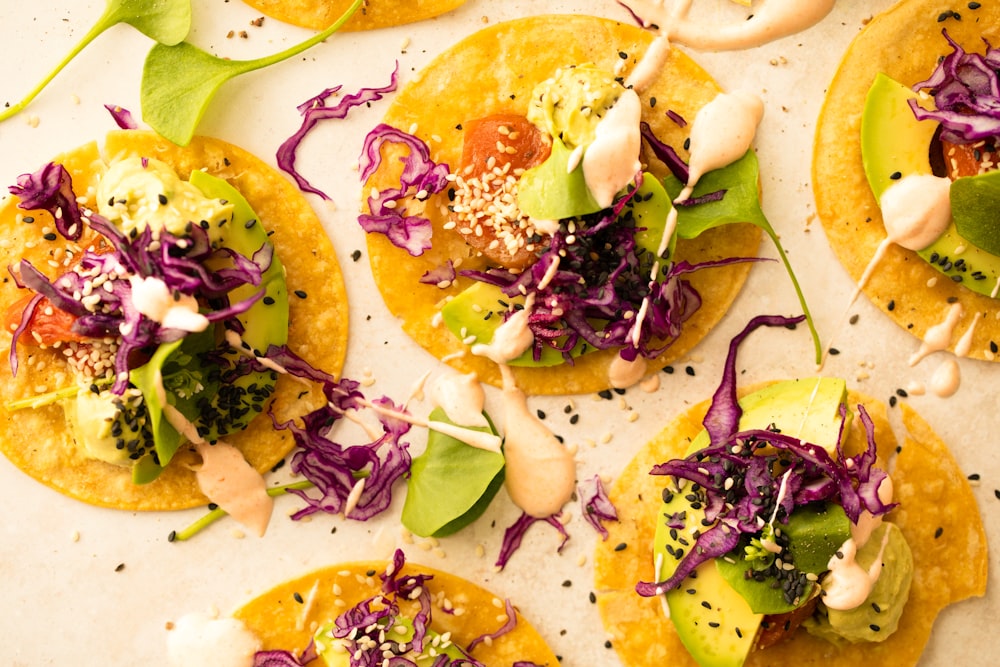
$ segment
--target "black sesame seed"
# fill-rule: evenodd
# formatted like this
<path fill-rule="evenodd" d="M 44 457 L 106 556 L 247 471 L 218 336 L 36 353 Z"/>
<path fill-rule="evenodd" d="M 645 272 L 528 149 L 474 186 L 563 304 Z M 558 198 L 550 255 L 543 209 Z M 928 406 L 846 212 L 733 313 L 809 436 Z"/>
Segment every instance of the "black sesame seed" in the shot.
<path fill-rule="evenodd" d="M 569 420 L 570 424 L 574 425 L 578 423 L 579 419 L 579 414 L 573 414 L 570 418 Z"/>
<path fill-rule="evenodd" d="M 598 396 L 603 399 L 606 400 L 610 400 L 612 397 L 612 392 L 609 390 L 603 390 L 599 392 L 598 391 Z"/>
<path fill-rule="evenodd" d="M 840 354 L 840 350 L 837 348 L 830 347 L 828 351 L 830 355 L 835 356 Z"/>
<path fill-rule="evenodd" d="M 892 180 L 900 180 L 902 176 L 901 172 L 900 171 L 896 171 L 891 174 L 890 174 L 889 178 Z"/>
<path fill-rule="evenodd" d="M 22 221 L 28 224 L 32 224 L 35 220 L 33 216 L 23 216 Z"/>
<path fill-rule="evenodd" d="M 591 604 L 597 603 L 596 602 L 596 595 L 594 592 L 590 592 L 588 598 Z"/>
<path fill-rule="evenodd" d="M 168 198 L 162 193 L 158 195 L 158 200 L 161 206 L 162 205 L 166 206 L 168 202 Z"/>
<path fill-rule="evenodd" d="M 298 592 L 294 592 L 293 595 L 294 600 L 300 604 L 304 602 L 302 595 Z"/>
<path fill-rule="evenodd" d="M 567 588 L 572 586 L 572 581 L 567 579 L 562 582 L 561 586 Z"/>
<path fill-rule="evenodd" d="M 940 538 L 943 533 L 943 527 L 939 527 L 935 530 L 934 537 L 936 539 Z"/>
<path fill-rule="evenodd" d="M 272 305 L 275 303 L 275 299 L 273 297 L 269 296 L 265 296 L 262 300 L 265 305 Z"/>
<path fill-rule="evenodd" d="M 612 648 L 612 644 L 610 640 L 606 640 L 604 644 L 604 647 L 608 649 Z"/>
<path fill-rule="evenodd" d="M 624 60 L 628 58 L 628 56 L 627 52 L 621 51 L 619 51 L 618 54 L 619 58 Z"/>
<path fill-rule="evenodd" d="M 897 403 L 897 397 L 895 396 L 891 396 L 888 401 L 890 406 L 891 407 L 895 407 Z"/>
<path fill-rule="evenodd" d="M 353 261 L 357 261 L 361 258 L 362 254 L 361 251 L 356 249 L 351 253 L 351 257 Z"/>
<path fill-rule="evenodd" d="M 703 608 L 711 610 L 712 608 L 711 604 L 707 601 L 702 600 L 700 604 Z"/>
<path fill-rule="evenodd" d="M 649 101 L 650 105 L 651 108 L 656 106 L 657 99 L 655 98 L 657 97 L 651 97 Z"/>
<path fill-rule="evenodd" d="M 892 312 L 895 308 L 895 301 L 891 299 L 887 305 L 887 309 Z"/>
<path fill-rule="evenodd" d="M 58 238 L 57 234 L 51 232 L 49 233 L 44 234 L 43 238 L 48 241 L 54 241 Z"/>
<path fill-rule="evenodd" d="M 543 420 L 546 418 L 546 414 L 543 410 L 539 409 L 536 412 L 536 413 L 539 419 Z"/>
<path fill-rule="evenodd" d="M 976 473 L 971 473 L 973 474 L 968 475 L 967 479 L 971 481 L 979 481 L 980 479 L 980 474 Z"/>
<path fill-rule="evenodd" d="M 881 609 L 877 602 L 872 601 L 871 605 L 872 609 L 877 613 L 881 613 Z"/>
<path fill-rule="evenodd" d="M 669 375 L 674 373 L 674 368 L 670 365 L 663 367 L 662 371 Z"/>
<path fill-rule="evenodd" d="M 869 627 L 873 632 L 879 632 L 880 630 L 881 629 L 879 625 L 875 624 L 870 624 Z"/>
<path fill-rule="evenodd" d="M 989 347 L 992 353 L 997 353 L 1000 349 L 1000 348 L 996 342 L 992 341 L 990 341 Z"/>
<path fill-rule="evenodd" d="M 708 623 L 709 627 L 715 628 L 719 628 L 721 623 L 717 622 L 711 621 Z"/>
<path fill-rule="evenodd" d="M 686 366 L 685 369 L 685 373 L 689 376 L 695 376 L 695 369 L 691 366 Z"/>
<path fill-rule="evenodd" d="M 849 324 L 853 325 L 857 323 L 859 319 L 859 315 L 857 314 L 853 314 L 849 320 Z"/>
<path fill-rule="evenodd" d="M 294 293 L 296 296 L 302 299 L 306 299 L 307 297 L 307 292 L 303 290 L 295 290 Z"/>
<path fill-rule="evenodd" d="M 901 398 L 906 398 L 908 397 L 908 393 L 904 389 L 900 388 L 896 390 L 896 395 L 900 397 Z"/>
<path fill-rule="evenodd" d="M 976 10 L 980 8 L 981 7 L 981 3 L 977 2 L 969 2 L 967 6 L 970 10 Z"/>
<path fill-rule="evenodd" d="M 177 534 L 175 530 L 171 530 L 169 534 L 167 540 L 168 538 L 168 542 L 172 542 L 176 541 L 177 537 Z"/>
<path fill-rule="evenodd" d="M 625 542 L 621 542 L 614 547 L 614 551 L 619 552 L 624 550 L 627 548 L 627 544 Z"/>
<path fill-rule="evenodd" d="M 740 628 L 736 626 L 735 631 L 736 635 L 740 638 L 742 639 L 743 638 L 743 634 Z"/>
<path fill-rule="evenodd" d="M 125 563 L 119 563 L 115 568 L 114 572 L 120 572 L 124 570 L 125 568 Z"/>

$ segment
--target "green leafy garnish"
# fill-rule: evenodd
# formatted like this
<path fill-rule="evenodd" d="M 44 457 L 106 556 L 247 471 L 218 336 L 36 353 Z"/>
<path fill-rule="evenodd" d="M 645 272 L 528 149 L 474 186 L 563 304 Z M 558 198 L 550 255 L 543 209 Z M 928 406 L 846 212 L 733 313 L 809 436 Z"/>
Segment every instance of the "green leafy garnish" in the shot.
<path fill-rule="evenodd" d="M 191 0 L 108 0 L 105 11 L 96 23 L 77 45 L 36 88 L 31 91 L 25 98 L 0 113 L 0 121 L 6 120 L 24 109 L 66 65 L 90 43 L 105 31 L 116 24 L 123 23 L 129 24 L 150 38 L 161 44 L 172 45 L 181 42 L 189 33 L 191 22 Z"/>
<path fill-rule="evenodd" d="M 250 60 L 229 60 L 213 56 L 187 42 L 172 45 L 156 44 L 150 51 L 144 64 L 140 95 L 143 120 L 162 136 L 178 145 L 184 146 L 188 144 L 214 95 L 222 84 L 232 78 L 288 59 L 323 41 L 339 29 L 360 7 L 363 0 L 354 0 L 349 9 L 331 26 L 307 40 L 273 55 Z"/>
<path fill-rule="evenodd" d="M 1000 171 L 992 171 L 980 175 L 956 179 L 952 184 L 950 190 L 951 209 L 956 228 L 960 236 L 980 248 L 994 255 L 1000 256 L 1000 227 L 996 221 L 996 207 L 1000 200 Z"/>
<path fill-rule="evenodd" d="M 402 524 L 415 535 L 440 537 L 455 533 L 480 517 L 503 483 L 504 457 L 500 454 L 473 447 L 461 441 L 431 429 L 429 433 L 426 451 L 413 459 L 407 484 L 407 493 L 401 516 Z M 451 423 L 444 411 L 437 407 L 430 415 L 430 420 Z M 492 426 L 472 430 L 496 433 Z"/>
<path fill-rule="evenodd" d="M 753 224 L 766 233 L 775 246 L 795 289 L 813 339 L 817 364 L 822 360 L 822 348 L 817 330 L 801 288 L 779 239 L 760 206 L 758 183 L 758 161 L 752 148 L 739 160 L 722 168 L 709 172 L 700 179 L 691 196 L 693 199 L 725 189 L 725 196 L 715 201 L 709 201 L 692 206 L 678 206 L 677 235 L 688 240 L 712 228 L 728 224 L 744 222 Z M 664 181 L 664 186 L 673 199 L 679 195 L 684 186 L 676 177 L 668 176 Z"/>

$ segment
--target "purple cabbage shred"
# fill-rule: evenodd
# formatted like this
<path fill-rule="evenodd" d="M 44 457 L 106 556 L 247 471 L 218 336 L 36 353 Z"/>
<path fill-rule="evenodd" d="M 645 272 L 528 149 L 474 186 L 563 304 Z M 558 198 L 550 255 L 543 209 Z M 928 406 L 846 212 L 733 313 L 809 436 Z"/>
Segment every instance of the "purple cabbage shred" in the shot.
<path fill-rule="evenodd" d="M 387 85 L 379 88 L 363 88 L 356 93 L 347 95 L 334 106 L 327 108 L 326 103 L 329 98 L 339 92 L 341 86 L 326 89 L 298 106 L 297 110 L 304 117 L 298 130 L 281 144 L 276 155 L 277 165 L 292 177 L 302 191 L 312 193 L 329 200 L 329 196 L 311 184 L 296 168 L 297 150 L 304 139 L 320 121 L 330 119 L 344 119 L 353 108 L 380 100 L 385 94 L 395 91 L 398 85 L 398 61 Z"/>
<path fill-rule="evenodd" d="M 8 188 L 9 192 L 19 198 L 18 207 L 25 210 L 45 210 L 54 217 L 57 230 L 62 236 L 72 241 L 78 240 L 83 230 L 82 214 L 77 204 L 76 196 L 72 189 L 72 179 L 68 171 L 61 164 L 48 163 L 35 173 L 23 174 L 18 177 L 17 184 Z"/>
<path fill-rule="evenodd" d="M 913 85 L 913 91 L 929 90 L 934 99 L 935 110 L 927 110 L 921 107 L 915 98 L 908 101 L 917 120 L 929 119 L 938 122 L 942 126 L 941 138 L 956 144 L 967 144 L 1000 135 L 1000 49 L 992 47 L 984 38 L 986 46 L 985 54 L 968 53 L 943 30 L 943 35 L 954 50 L 942 59 L 935 70 L 929 78 Z"/>
<path fill-rule="evenodd" d="M 570 537 L 565 527 L 559 519 L 559 515 L 554 515 L 542 518 L 534 517 L 522 512 L 521 516 L 510 526 L 505 530 L 500 553 L 495 564 L 498 568 L 503 569 L 513 554 L 521 545 L 522 540 L 528 529 L 538 521 L 543 521 L 554 527 L 562 537 L 557 553 L 561 551 Z"/>
<path fill-rule="evenodd" d="M 119 128 L 125 130 L 137 129 L 138 125 L 134 118 L 129 110 L 118 105 L 105 104 L 104 107 L 108 111 Z"/>
<path fill-rule="evenodd" d="M 602 521 L 618 521 L 617 510 L 611 501 L 599 476 L 595 475 L 579 486 L 578 491 L 584 519 L 606 540 L 609 535 L 608 530 L 603 525 Z"/>
<path fill-rule="evenodd" d="M 314 498 L 305 490 L 289 490 L 304 500 L 308 505 L 291 516 L 296 520 L 318 512 L 337 514 L 346 511 L 346 518 L 364 521 L 377 515 L 389 507 L 392 499 L 392 486 L 409 471 L 411 460 L 407 443 L 400 439 L 410 430 L 410 423 L 378 410 L 378 418 L 383 430 L 383 435 L 372 442 L 354 445 L 344 445 L 331 439 L 334 428 L 346 411 L 363 407 L 366 402 L 357 382 L 346 378 L 339 380 L 310 366 L 286 347 L 271 346 L 265 356 L 294 376 L 321 383 L 327 403 L 301 418 L 301 425 L 293 421 L 279 423 L 272 417 L 275 429 L 290 430 L 299 448 L 292 456 L 291 469 L 313 483 L 322 496 Z M 402 410 L 386 396 L 371 403 L 391 413 Z"/>
<path fill-rule="evenodd" d="M 362 182 L 365 182 L 383 166 L 382 147 L 387 144 L 402 145 L 409 152 L 398 159 L 403 166 L 398 188 L 387 188 L 368 195 L 367 200 L 369 212 L 359 216 L 358 222 L 367 233 L 382 233 L 396 246 L 406 250 L 412 256 L 419 256 L 431 247 L 432 226 L 429 219 L 418 216 L 408 216 L 403 204 L 410 195 L 420 201 L 444 189 L 448 183 L 449 165 L 431 160 L 428 146 L 418 138 L 386 124 L 379 124 L 366 136 L 359 163 Z"/>

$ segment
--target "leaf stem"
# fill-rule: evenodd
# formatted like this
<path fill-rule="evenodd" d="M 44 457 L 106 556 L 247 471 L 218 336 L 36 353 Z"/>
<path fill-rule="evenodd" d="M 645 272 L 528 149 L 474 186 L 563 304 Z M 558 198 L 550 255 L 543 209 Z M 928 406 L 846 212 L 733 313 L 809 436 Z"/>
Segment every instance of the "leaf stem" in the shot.
<path fill-rule="evenodd" d="M 88 45 L 113 24 L 114 13 L 109 6 L 98 21 L 82 39 L 35 88 L 19 102 L 4 110 L 0 115 L 0 122 L 4 121 L 22 111 L 66 66 L 74 58 Z"/>
<path fill-rule="evenodd" d="M 203 530 L 229 514 L 219 507 L 210 511 L 202 517 L 181 530 L 172 532 L 170 536 L 170 541 L 184 541 L 190 539 Z M 309 481 L 301 481 L 281 486 L 268 488 L 266 492 L 271 498 L 288 493 L 289 490 L 300 490 L 312 488 L 316 485 Z"/>

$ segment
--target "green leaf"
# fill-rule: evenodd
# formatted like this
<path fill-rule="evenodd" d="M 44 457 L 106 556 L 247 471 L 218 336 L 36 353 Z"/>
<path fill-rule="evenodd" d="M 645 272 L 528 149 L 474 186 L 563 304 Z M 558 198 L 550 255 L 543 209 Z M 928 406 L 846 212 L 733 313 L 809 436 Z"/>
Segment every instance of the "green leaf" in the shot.
<path fill-rule="evenodd" d="M 0 114 L 0 121 L 6 120 L 24 109 L 65 67 L 80 52 L 106 30 L 119 23 L 125 23 L 131 25 L 148 37 L 162 44 L 172 45 L 181 42 L 189 33 L 191 22 L 191 7 L 190 0 L 108 0 L 105 11 L 94 25 L 43 81 L 18 103 L 11 106 Z"/>
<path fill-rule="evenodd" d="M 430 430 L 426 451 L 412 460 L 410 477 L 407 482 L 408 489 L 401 517 L 403 525 L 414 534 L 424 537 L 431 536 L 439 537 L 453 534 L 479 518 L 503 483 L 504 458 L 502 454 L 479 449 L 437 431 Z M 451 423 L 442 409 L 436 408 L 430 415 L 430 420 Z M 492 425 L 473 430 L 496 433 Z"/>
<path fill-rule="evenodd" d="M 816 362 L 820 363 L 822 359 L 822 348 L 817 330 L 799 283 L 777 235 L 761 209 L 759 197 L 759 173 L 756 155 L 751 148 L 742 158 L 731 164 L 703 175 L 691 195 L 692 199 L 725 189 L 725 194 L 721 199 L 692 206 L 678 206 L 677 236 L 687 239 L 695 238 L 705 231 L 722 225 L 743 222 L 753 224 L 766 233 L 775 246 L 793 285 L 813 338 Z M 677 198 L 685 185 L 671 175 L 664 180 L 664 186 L 672 198 Z"/>
<path fill-rule="evenodd" d="M 602 207 L 595 200 L 587 187 L 581 160 L 572 171 L 568 170 L 569 161 L 574 153 L 557 136 L 553 136 L 550 155 L 543 163 L 525 171 L 518 183 L 517 201 L 522 212 L 538 220 L 557 220 L 581 216 L 599 211 Z"/>
<path fill-rule="evenodd" d="M 156 44 L 149 53 L 144 64 L 140 95 L 143 120 L 162 136 L 183 147 L 188 144 L 213 97 L 221 85 L 232 78 L 285 60 L 302 52 L 324 40 L 339 29 L 361 5 L 363 0 L 354 0 L 350 8 L 327 29 L 296 45 L 273 55 L 250 60 L 231 60 L 215 57 L 186 42 L 173 45 Z"/>
<path fill-rule="evenodd" d="M 154 444 L 160 463 L 160 469 L 170 461 L 183 440 L 181 434 L 168 423 L 163 414 L 163 405 L 157 388 L 162 385 L 162 369 L 169 356 L 181 346 L 184 338 L 170 343 L 161 344 L 146 364 L 131 371 L 130 380 L 143 394 L 143 400 L 148 411 L 149 425 L 154 440 Z M 133 478 L 136 483 L 147 483 L 158 476 L 158 471 L 148 465 L 136 465 L 133 470 Z M 138 481 L 137 476 L 141 476 L 142 482 Z"/>
<path fill-rule="evenodd" d="M 1000 256 L 1000 226 L 997 222 L 997 209 L 1000 204 L 1000 171 L 993 171 L 975 176 L 956 179 L 950 186 L 950 197 L 952 213 L 956 228 L 960 236 L 976 246 L 994 255 Z"/>

